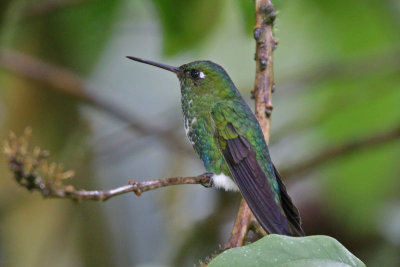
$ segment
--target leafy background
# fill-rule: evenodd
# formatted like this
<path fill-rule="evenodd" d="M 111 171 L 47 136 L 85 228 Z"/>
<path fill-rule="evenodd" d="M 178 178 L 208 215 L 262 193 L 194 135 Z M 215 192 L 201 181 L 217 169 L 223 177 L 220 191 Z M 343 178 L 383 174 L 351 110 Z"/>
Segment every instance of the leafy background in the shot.
<path fill-rule="evenodd" d="M 125 55 L 138 56 L 176 65 L 199 59 L 209 59 L 224 66 L 251 106 L 249 94 L 254 79 L 253 1 L 146 0 L 85 0 L 65 1 L 43 0 L 4 0 L 0 4 L 0 138 L 4 139 L 11 129 L 20 134 L 27 125 L 33 127 L 33 143 L 51 151 L 53 158 L 76 170 L 77 175 L 71 182 L 80 188 L 110 188 L 125 184 L 131 178 L 138 180 L 178 175 L 183 176 L 203 173 L 202 164 L 193 152 L 183 152 L 170 146 L 156 135 L 144 135 L 104 110 L 88 105 L 44 82 L 26 78 L 6 64 L 3 55 L 12 56 L 15 51 L 73 72 L 91 85 L 86 88 L 90 93 L 156 129 L 171 129 L 182 141 L 182 146 L 190 150 L 181 122 L 178 82 L 170 73 L 126 60 Z M 276 1 L 277 17 L 275 35 L 279 43 L 275 56 L 276 90 L 273 97 L 274 108 L 272 124 L 271 154 L 279 169 L 283 171 L 320 153 L 325 148 L 342 145 L 398 127 L 400 120 L 400 4 L 396 0 Z M 183 186 L 150 192 L 138 198 L 128 194 L 104 203 L 84 203 L 80 205 L 60 200 L 44 200 L 37 194 L 30 194 L 16 185 L 1 154 L 0 163 L 0 265 L 16 266 L 189 266 L 212 254 L 228 237 L 240 199 L 238 195 L 196 186 Z M 285 176 L 289 191 L 300 209 L 303 218 L 305 231 L 310 235 L 323 234 L 334 237 L 369 266 L 400 266 L 400 230 L 399 168 L 400 143 L 399 139 L 345 154 L 304 172 Z"/>

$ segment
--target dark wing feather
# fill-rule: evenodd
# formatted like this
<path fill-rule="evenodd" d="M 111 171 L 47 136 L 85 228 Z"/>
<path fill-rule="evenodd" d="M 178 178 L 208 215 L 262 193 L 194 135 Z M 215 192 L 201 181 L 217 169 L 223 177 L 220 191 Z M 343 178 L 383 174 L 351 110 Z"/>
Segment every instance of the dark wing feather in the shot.
<path fill-rule="evenodd" d="M 296 208 L 286 190 L 286 188 L 281 178 L 280 174 L 274 165 L 273 166 L 274 170 L 277 182 L 278 182 L 280 193 L 281 205 L 285 213 L 287 218 L 289 221 L 293 234 L 299 236 L 305 236 L 305 234 L 301 226 L 301 220 L 298 209 Z"/>
<path fill-rule="evenodd" d="M 231 173 L 243 196 L 258 221 L 265 230 L 269 233 L 277 234 L 292 235 L 289 229 L 288 223 L 286 218 L 283 214 L 281 209 L 275 200 L 274 195 L 269 184 L 267 177 L 258 163 L 255 150 L 250 143 L 245 137 L 238 135 L 237 137 L 226 140 L 226 145 L 222 152 L 231 172 Z M 234 127 L 228 124 L 227 127 Z"/>

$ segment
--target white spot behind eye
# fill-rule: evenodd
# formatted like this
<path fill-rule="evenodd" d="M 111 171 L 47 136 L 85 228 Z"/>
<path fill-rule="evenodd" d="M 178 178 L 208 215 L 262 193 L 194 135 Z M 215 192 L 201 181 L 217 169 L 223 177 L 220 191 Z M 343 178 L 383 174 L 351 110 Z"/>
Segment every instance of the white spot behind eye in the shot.
<path fill-rule="evenodd" d="M 201 79 L 205 78 L 205 74 L 202 72 L 200 72 L 199 76 Z"/>

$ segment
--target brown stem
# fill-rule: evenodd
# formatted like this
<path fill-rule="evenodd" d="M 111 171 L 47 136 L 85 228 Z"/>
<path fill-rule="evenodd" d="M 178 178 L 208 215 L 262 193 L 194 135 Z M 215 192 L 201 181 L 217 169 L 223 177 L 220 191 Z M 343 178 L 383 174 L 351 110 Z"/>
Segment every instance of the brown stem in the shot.
<path fill-rule="evenodd" d="M 272 52 L 277 44 L 273 37 L 273 33 L 272 29 L 274 20 L 276 15 L 273 4 L 268 0 L 255 0 L 256 8 L 256 24 L 254 30 L 254 37 L 256 41 L 256 53 L 255 57 L 256 63 L 256 73 L 254 89 L 253 89 L 255 100 L 255 114 L 259 122 L 266 140 L 268 143 L 270 134 L 270 116 L 273 108 L 271 100 L 272 88 L 274 84 L 273 69 L 273 61 Z"/>
<path fill-rule="evenodd" d="M 281 170 L 282 175 L 287 178 L 291 177 L 308 172 L 318 166 L 335 159 L 339 157 L 365 148 L 374 146 L 389 142 L 400 138 L 400 122 L 396 127 L 379 133 L 375 135 L 363 138 L 359 140 L 355 140 L 340 146 L 331 147 L 324 150 L 318 154 L 311 158 L 305 161 L 291 167 Z"/>
<path fill-rule="evenodd" d="M 277 44 L 273 37 L 273 24 L 276 14 L 273 5 L 270 0 L 255 0 L 256 23 L 254 30 L 254 37 L 256 41 L 256 53 L 255 57 L 256 63 L 256 73 L 254 89 L 252 90 L 255 100 L 255 114 L 263 132 L 265 139 L 268 143 L 270 134 L 270 118 L 273 107 L 271 101 L 272 87 L 274 86 L 273 67 L 273 60 L 272 53 Z M 258 231 L 260 228 L 249 207 L 243 198 L 229 240 L 225 243 L 225 248 L 229 248 L 242 246 L 249 230 L 251 226 L 259 232 L 266 233 L 263 231 Z"/>
<path fill-rule="evenodd" d="M 225 249 L 233 248 L 234 247 L 238 247 L 238 244 L 242 245 L 248 232 L 249 224 L 252 214 L 245 200 L 242 198 L 235 222 L 229 240 L 225 243 L 224 248 Z"/>
<path fill-rule="evenodd" d="M 122 186 L 114 189 L 103 191 L 96 190 L 92 191 L 82 190 L 77 190 L 74 186 L 62 183 L 64 180 L 73 176 L 74 171 L 64 171 L 62 164 L 53 163 L 49 164 L 45 159 L 49 156 L 48 152 L 37 147 L 30 149 L 31 128 L 26 128 L 23 136 L 17 137 L 13 132 L 4 142 L 3 148 L 8 160 L 8 167 L 13 172 L 16 182 L 30 191 L 39 191 L 43 196 L 51 198 L 63 198 L 78 201 L 90 200 L 97 201 L 105 201 L 113 197 L 130 192 L 134 192 L 138 197 L 144 192 L 172 185 L 189 184 L 201 184 L 209 187 L 211 180 L 210 176 L 206 174 L 198 175 L 200 176 L 162 178 L 137 182 L 131 179 L 128 185 Z"/>
<path fill-rule="evenodd" d="M 47 186 L 43 183 L 38 183 L 38 187 L 35 187 L 35 189 L 40 190 L 45 197 L 58 198 L 68 198 L 72 200 L 79 201 L 89 200 L 98 201 L 105 201 L 113 197 L 123 194 L 131 192 L 135 193 L 135 195 L 140 196 L 144 192 L 160 188 L 174 185 L 191 184 L 206 184 L 210 182 L 210 178 L 208 176 L 200 175 L 201 176 L 183 177 L 177 177 L 163 178 L 148 180 L 141 182 L 137 182 L 133 180 L 130 180 L 128 185 L 123 186 L 113 189 L 104 191 L 92 190 L 94 191 L 78 190 L 70 185 L 64 188 L 54 189 L 45 187 Z"/>
<path fill-rule="evenodd" d="M 187 184 L 201 184 L 205 186 L 209 185 L 211 180 L 210 176 L 205 174 L 197 176 L 185 177 L 178 177 L 162 178 L 137 182 L 131 179 L 128 185 L 122 186 L 114 189 L 103 191 L 96 190 L 92 191 L 82 190 L 75 189 L 72 185 L 64 184 L 64 180 L 73 176 L 74 171 L 64 171 L 62 165 L 54 163 L 49 164 L 45 159 L 49 156 L 48 152 L 37 147 L 30 149 L 31 128 L 26 128 L 23 136 L 18 137 L 11 132 L 9 138 L 5 140 L 3 148 L 8 160 L 8 167 L 13 172 L 16 182 L 30 191 L 37 191 L 41 192 L 43 196 L 53 198 L 64 198 L 79 201 L 88 200 L 101 201 L 105 201 L 115 196 L 130 192 L 134 192 L 138 197 L 144 192 L 172 185 Z"/>

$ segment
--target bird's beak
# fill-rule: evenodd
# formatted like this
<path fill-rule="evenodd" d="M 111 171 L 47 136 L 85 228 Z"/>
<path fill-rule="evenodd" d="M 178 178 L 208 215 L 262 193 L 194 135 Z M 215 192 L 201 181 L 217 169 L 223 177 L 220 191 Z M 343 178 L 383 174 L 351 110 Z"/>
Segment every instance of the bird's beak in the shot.
<path fill-rule="evenodd" d="M 140 62 L 151 65 L 167 70 L 173 72 L 177 74 L 179 72 L 179 68 L 177 67 L 172 66 L 160 63 L 155 62 L 153 61 L 147 60 L 140 58 L 129 56 L 126 57 L 132 60 Z"/>

